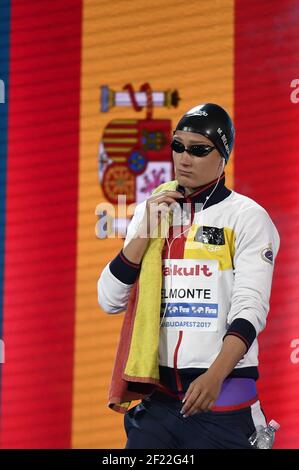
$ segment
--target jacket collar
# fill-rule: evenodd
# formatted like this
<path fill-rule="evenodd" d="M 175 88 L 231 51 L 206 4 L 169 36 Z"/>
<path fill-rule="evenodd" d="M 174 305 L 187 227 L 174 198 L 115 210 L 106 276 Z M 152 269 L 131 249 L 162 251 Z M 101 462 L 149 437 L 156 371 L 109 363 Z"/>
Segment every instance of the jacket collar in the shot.
<path fill-rule="evenodd" d="M 185 195 L 185 200 L 181 199 L 182 202 L 203 203 L 206 201 L 207 196 L 210 196 L 205 204 L 204 209 L 212 205 L 219 203 L 230 195 L 232 191 L 225 186 L 225 173 L 223 172 L 221 176 L 217 185 L 217 178 L 204 185 L 197 187 L 193 192 L 186 196 Z M 183 194 L 185 193 L 184 187 L 178 184 L 177 190 Z M 217 188 L 214 190 L 215 186 Z"/>

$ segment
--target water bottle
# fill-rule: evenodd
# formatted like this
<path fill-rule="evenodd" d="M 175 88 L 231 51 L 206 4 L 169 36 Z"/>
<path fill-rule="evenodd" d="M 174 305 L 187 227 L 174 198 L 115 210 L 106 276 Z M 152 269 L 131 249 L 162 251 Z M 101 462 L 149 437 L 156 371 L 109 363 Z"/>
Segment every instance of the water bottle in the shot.
<path fill-rule="evenodd" d="M 275 432 L 281 427 L 275 420 L 271 420 L 267 426 L 262 426 L 260 425 L 256 427 L 256 430 L 249 439 L 250 444 L 255 448 L 260 449 L 271 449 L 273 445 L 275 436 Z"/>

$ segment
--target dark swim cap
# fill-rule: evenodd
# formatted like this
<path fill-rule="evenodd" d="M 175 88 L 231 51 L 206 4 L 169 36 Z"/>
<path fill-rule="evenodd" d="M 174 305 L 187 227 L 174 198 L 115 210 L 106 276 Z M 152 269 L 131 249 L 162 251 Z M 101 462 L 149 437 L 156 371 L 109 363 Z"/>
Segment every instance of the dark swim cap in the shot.
<path fill-rule="evenodd" d="M 233 147 L 234 141 L 235 131 L 233 123 L 229 115 L 223 108 L 216 104 L 212 103 L 206 103 L 197 106 L 191 109 L 181 118 L 176 127 L 175 131 L 178 130 L 202 134 L 211 140 L 217 149 L 227 162 Z"/>

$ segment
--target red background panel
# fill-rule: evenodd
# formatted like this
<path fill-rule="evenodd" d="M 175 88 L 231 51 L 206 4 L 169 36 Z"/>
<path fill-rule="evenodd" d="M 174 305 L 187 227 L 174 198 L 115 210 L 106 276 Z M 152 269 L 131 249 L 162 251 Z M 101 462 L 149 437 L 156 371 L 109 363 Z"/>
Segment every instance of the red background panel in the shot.
<path fill-rule="evenodd" d="M 298 125 L 299 119 L 299 106 L 291 102 L 290 96 L 292 89 L 289 85 L 294 78 L 298 78 L 299 64 L 299 38 L 298 34 L 299 14 L 298 2 L 293 0 L 265 2 L 255 1 L 245 2 L 237 0 L 235 6 L 235 119 L 237 134 L 236 140 L 234 172 L 235 190 L 253 198 L 268 211 L 280 233 L 281 243 L 275 270 L 267 328 L 260 336 L 260 378 L 259 382 L 260 398 L 268 419 L 275 418 L 281 425 L 281 431 L 278 432 L 275 447 L 299 447 L 298 429 L 299 413 L 298 403 L 299 385 L 298 365 L 292 363 L 290 357 L 291 351 L 290 344 L 293 338 L 299 338 L 298 293 L 299 248 L 298 243 L 299 213 L 298 207 L 299 195 L 298 177 L 299 173 L 298 157 L 299 139 Z"/>
<path fill-rule="evenodd" d="M 10 96 L 8 148 L 6 248 L 4 298 L 4 338 L 6 349 L 6 360 L 2 380 L 2 447 L 8 448 L 27 447 L 71 447 L 71 418 L 76 259 L 79 125 L 81 30 L 81 0 L 52 1 L 38 2 L 19 2 L 12 2 L 10 50 Z"/>

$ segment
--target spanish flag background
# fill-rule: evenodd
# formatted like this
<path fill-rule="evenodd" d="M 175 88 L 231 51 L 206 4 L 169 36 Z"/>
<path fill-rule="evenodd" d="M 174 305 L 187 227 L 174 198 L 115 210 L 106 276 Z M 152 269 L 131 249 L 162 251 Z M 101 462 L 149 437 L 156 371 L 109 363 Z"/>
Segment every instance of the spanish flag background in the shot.
<path fill-rule="evenodd" d="M 123 246 L 122 238 L 100 239 L 96 234 L 96 206 L 112 196 L 116 172 L 105 188 L 99 179 L 99 150 L 105 130 L 111 122 L 131 123 L 148 118 L 146 106 L 139 106 L 133 99 L 146 83 L 156 96 L 152 104 L 152 119 L 159 120 L 172 130 L 182 114 L 192 107 L 204 102 L 218 103 L 232 115 L 236 129 L 236 143 L 225 174 L 227 186 L 254 199 L 268 210 L 281 235 L 281 247 L 276 263 L 267 328 L 260 336 L 260 400 L 268 418 L 273 418 L 281 424 L 275 443 L 276 448 L 299 448 L 299 318 L 298 314 L 299 248 L 298 232 L 299 210 L 299 96 L 296 91 L 299 85 L 299 6 L 296 0 L 195 0 L 187 2 L 159 0 L 63 0 L 0 0 L 0 273 L 0 334 L 2 354 L 0 377 L 0 423 L 1 448 L 123 448 L 126 440 L 122 416 L 107 408 L 108 389 L 123 315 L 107 316 L 98 305 L 96 284 L 102 270 Z M 131 100 L 128 106 L 118 104 L 117 94 L 126 88 Z M 157 105 L 158 94 L 180 97 L 175 101 Z M 103 89 L 108 91 L 108 109 L 103 109 Z M 115 163 L 124 165 L 118 153 Z"/>

